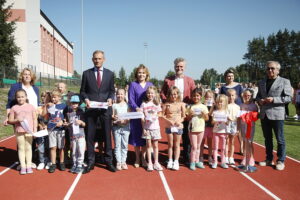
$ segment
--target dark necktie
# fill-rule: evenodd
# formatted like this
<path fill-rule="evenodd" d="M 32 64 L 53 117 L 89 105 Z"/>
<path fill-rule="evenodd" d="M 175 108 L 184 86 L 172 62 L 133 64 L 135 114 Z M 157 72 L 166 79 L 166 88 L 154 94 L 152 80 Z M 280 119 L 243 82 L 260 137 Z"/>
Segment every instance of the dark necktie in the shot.
<path fill-rule="evenodd" d="M 100 69 L 98 69 L 97 74 L 97 85 L 99 89 L 101 85 L 101 80 Z"/>

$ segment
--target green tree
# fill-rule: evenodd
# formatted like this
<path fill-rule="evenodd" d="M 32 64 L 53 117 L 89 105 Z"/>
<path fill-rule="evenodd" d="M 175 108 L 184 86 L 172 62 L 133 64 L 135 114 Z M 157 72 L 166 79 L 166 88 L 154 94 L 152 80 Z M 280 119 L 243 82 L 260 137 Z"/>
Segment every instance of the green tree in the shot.
<path fill-rule="evenodd" d="M 174 74 L 176 73 L 172 70 L 169 70 L 166 75 L 165 78 L 172 76 L 176 75 Z"/>
<path fill-rule="evenodd" d="M 127 79 L 125 69 L 122 67 L 124 66 L 122 66 L 119 72 L 119 85 L 118 86 L 122 88 L 124 88 L 127 83 Z"/>
<path fill-rule="evenodd" d="M 128 78 L 128 83 L 132 82 L 136 80 L 135 76 L 135 72 L 137 68 L 134 68 L 132 72 L 130 74 Z"/>
<path fill-rule="evenodd" d="M 6 0 L 0 0 L 0 54 L 0 66 L 2 77 L 15 79 L 17 74 L 17 68 L 15 58 L 15 56 L 19 54 L 20 52 L 20 48 L 16 46 L 14 37 L 13 33 L 15 29 L 15 21 L 11 21 L 11 22 L 8 21 L 11 14 L 10 10 L 12 6 L 12 5 L 9 6 L 5 8 L 4 7 Z"/>
<path fill-rule="evenodd" d="M 210 69 L 205 69 L 201 77 L 200 82 L 204 85 L 210 85 L 212 88 L 213 82 L 217 82 L 218 74 L 216 70 L 212 68 Z"/>

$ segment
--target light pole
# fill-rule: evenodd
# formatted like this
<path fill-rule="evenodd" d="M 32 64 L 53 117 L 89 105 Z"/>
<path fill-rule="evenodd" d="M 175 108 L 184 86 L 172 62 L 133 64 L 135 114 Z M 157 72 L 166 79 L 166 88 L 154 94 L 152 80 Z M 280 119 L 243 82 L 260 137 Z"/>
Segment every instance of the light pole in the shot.
<path fill-rule="evenodd" d="M 147 67 L 147 57 L 148 43 L 146 42 L 144 42 L 144 62 Z"/>
<path fill-rule="evenodd" d="M 83 0 L 81 0 L 81 74 L 83 74 Z"/>

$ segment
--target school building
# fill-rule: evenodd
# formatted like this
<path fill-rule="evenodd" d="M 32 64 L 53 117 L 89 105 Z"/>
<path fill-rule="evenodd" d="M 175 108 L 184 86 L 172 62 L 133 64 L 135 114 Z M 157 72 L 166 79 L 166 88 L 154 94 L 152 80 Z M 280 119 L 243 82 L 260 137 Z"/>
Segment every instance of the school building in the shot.
<path fill-rule="evenodd" d="M 12 5 L 11 11 L 11 15 L 8 21 L 16 21 L 16 29 L 14 33 L 16 45 L 21 48 L 21 53 L 16 58 L 17 63 L 19 70 L 25 67 L 31 67 L 38 75 L 54 77 L 54 76 L 58 77 L 62 76 L 67 77 L 72 77 L 74 68 L 73 63 L 73 45 L 58 29 L 40 8 L 40 0 L 7 0 L 6 5 Z"/>

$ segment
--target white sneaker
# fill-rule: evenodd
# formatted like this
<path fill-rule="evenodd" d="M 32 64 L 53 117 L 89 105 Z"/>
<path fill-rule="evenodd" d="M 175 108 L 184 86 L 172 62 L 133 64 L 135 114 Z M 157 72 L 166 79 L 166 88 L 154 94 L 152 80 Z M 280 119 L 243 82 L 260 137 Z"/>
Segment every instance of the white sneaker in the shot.
<path fill-rule="evenodd" d="M 213 160 L 212 157 L 209 157 L 208 162 L 210 166 L 213 164 Z"/>
<path fill-rule="evenodd" d="M 52 162 L 48 162 L 45 168 L 46 169 L 48 170 L 52 164 L 50 163 Z"/>
<path fill-rule="evenodd" d="M 173 160 L 169 160 L 167 164 L 167 169 L 172 169 L 173 167 Z"/>
<path fill-rule="evenodd" d="M 294 119 L 298 119 L 298 115 L 297 114 L 293 116 Z"/>
<path fill-rule="evenodd" d="M 230 157 L 229 160 L 229 165 L 235 165 L 235 162 L 233 157 Z"/>
<path fill-rule="evenodd" d="M 225 163 L 228 164 L 229 164 L 229 160 L 228 157 L 225 157 Z"/>
<path fill-rule="evenodd" d="M 36 164 L 34 163 L 32 163 L 31 166 L 33 168 L 37 168 Z"/>
<path fill-rule="evenodd" d="M 172 169 L 177 171 L 178 169 L 179 171 L 179 162 L 178 161 L 174 161 Z"/>
<path fill-rule="evenodd" d="M 43 170 L 45 168 L 45 164 L 44 163 L 40 163 L 37 168 L 37 170 Z"/>
<path fill-rule="evenodd" d="M 211 167 L 211 168 L 216 169 L 217 167 L 217 163 L 216 162 L 212 164 Z"/>
<path fill-rule="evenodd" d="M 277 161 L 276 168 L 278 170 L 284 170 L 285 167 L 284 162 L 281 161 Z"/>

